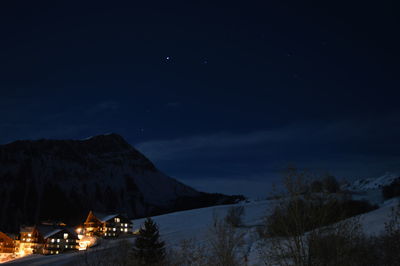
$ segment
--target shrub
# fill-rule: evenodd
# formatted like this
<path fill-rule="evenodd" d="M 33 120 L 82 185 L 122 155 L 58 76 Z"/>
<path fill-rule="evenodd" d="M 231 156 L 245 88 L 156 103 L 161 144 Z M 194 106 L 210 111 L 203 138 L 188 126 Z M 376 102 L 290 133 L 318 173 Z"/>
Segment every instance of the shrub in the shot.
<path fill-rule="evenodd" d="M 314 197 L 311 199 L 306 200 L 302 198 L 291 199 L 275 208 L 272 214 L 265 219 L 265 232 L 266 236 L 282 236 L 299 235 L 322 226 L 330 225 L 339 221 L 353 216 L 371 211 L 378 208 L 365 201 L 348 200 L 342 201 L 335 198 L 326 199 Z M 281 225 L 285 223 L 285 227 Z"/>
<path fill-rule="evenodd" d="M 311 192 L 315 193 L 319 193 L 323 191 L 323 185 L 321 181 L 317 180 L 316 180 L 311 183 L 310 188 Z"/>
<path fill-rule="evenodd" d="M 244 234 L 239 232 L 236 228 L 226 222 L 225 220 L 214 217 L 213 225 L 210 229 L 209 233 L 209 241 L 208 243 L 210 248 L 209 253 L 209 260 L 208 265 L 223 266 L 236 266 L 243 265 L 243 260 L 240 255 L 242 247 L 244 243 Z"/>
<path fill-rule="evenodd" d="M 245 265 L 245 257 L 243 248 L 244 240 L 244 234 L 230 224 L 226 222 L 226 219 L 221 219 L 216 216 L 214 216 L 213 224 L 211 225 L 205 242 L 190 240 L 182 241 L 178 247 L 170 251 L 165 265 L 172 266 L 179 266 L 183 265 L 188 266 L 234 266 Z"/>
<path fill-rule="evenodd" d="M 331 176 L 329 175 L 322 179 L 322 181 L 323 189 L 327 192 L 332 193 L 336 193 L 340 191 L 340 187 L 338 182 L 334 176 Z"/>
<path fill-rule="evenodd" d="M 315 176 L 309 173 L 292 168 L 285 177 L 285 185 L 286 193 L 278 200 L 272 214 L 266 217 L 262 237 L 264 237 L 259 246 L 261 257 L 266 265 L 280 265 L 313 266 L 325 265 L 329 266 L 344 265 L 355 266 L 368 265 L 376 259 L 375 253 L 369 252 L 370 244 L 361 232 L 358 218 L 345 218 L 374 209 L 374 207 L 364 202 L 341 199 L 331 194 L 339 191 L 338 185 L 335 179 L 330 177 L 323 179 L 323 185 L 329 184 L 329 189 L 325 189 L 320 193 L 314 193 L 311 189 L 305 190 L 307 179 Z"/>
<path fill-rule="evenodd" d="M 242 225 L 242 217 L 244 214 L 244 207 L 242 206 L 234 206 L 229 208 L 227 214 L 225 218 L 225 222 L 234 227 L 238 227 Z"/>
<path fill-rule="evenodd" d="M 384 199 L 389 199 L 391 198 L 400 196 L 400 178 L 396 180 L 396 181 L 389 185 L 383 187 L 382 190 L 382 194 Z"/>
<path fill-rule="evenodd" d="M 390 216 L 390 220 L 385 225 L 385 235 L 381 237 L 379 241 L 381 249 L 382 256 L 382 260 L 384 263 L 384 265 L 398 265 L 400 261 L 400 203 L 394 208 L 393 208 Z"/>

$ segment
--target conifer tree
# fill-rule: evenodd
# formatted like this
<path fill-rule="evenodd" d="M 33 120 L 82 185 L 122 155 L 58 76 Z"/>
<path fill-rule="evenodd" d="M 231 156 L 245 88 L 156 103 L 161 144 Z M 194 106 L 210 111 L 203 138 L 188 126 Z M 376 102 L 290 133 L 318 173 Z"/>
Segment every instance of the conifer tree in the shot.
<path fill-rule="evenodd" d="M 133 255 L 136 261 L 142 265 L 161 265 L 165 257 L 165 243 L 160 240 L 158 226 L 151 218 L 147 218 L 145 222 L 143 227 L 140 229 L 139 234 L 135 242 L 133 251 Z"/>

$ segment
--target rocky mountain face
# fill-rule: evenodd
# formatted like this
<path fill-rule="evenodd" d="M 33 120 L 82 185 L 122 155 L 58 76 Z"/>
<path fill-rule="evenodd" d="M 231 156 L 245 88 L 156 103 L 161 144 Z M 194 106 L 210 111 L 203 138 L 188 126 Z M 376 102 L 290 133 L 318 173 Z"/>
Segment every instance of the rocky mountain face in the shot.
<path fill-rule="evenodd" d="M 0 145 L 0 231 L 16 231 L 21 224 L 34 224 L 44 220 L 61 221 L 71 224 L 81 223 L 89 210 L 94 210 L 104 212 L 120 212 L 125 213 L 130 217 L 141 217 L 170 211 L 220 203 L 224 203 L 229 197 L 221 195 L 211 195 L 199 192 L 162 173 L 143 155 L 129 144 L 120 136 L 115 134 L 97 136 L 84 140 L 54 140 L 18 141 L 4 145 Z"/>

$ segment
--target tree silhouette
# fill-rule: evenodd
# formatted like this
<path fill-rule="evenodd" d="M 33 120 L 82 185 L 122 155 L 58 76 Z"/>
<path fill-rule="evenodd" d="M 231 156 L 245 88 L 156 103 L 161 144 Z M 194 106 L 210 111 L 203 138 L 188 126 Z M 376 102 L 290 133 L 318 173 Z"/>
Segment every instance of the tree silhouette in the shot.
<path fill-rule="evenodd" d="M 165 243 L 159 239 L 159 232 L 157 224 L 150 218 L 147 218 L 144 224 L 144 228 L 140 228 L 139 235 L 135 242 L 133 251 L 133 255 L 135 259 L 139 264 L 144 265 L 161 265 L 165 257 Z"/>

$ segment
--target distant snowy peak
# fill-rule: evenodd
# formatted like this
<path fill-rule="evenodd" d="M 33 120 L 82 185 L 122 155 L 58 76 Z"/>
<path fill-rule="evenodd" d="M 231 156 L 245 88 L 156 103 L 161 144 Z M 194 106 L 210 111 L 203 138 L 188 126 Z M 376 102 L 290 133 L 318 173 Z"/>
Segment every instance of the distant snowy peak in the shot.
<path fill-rule="evenodd" d="M 348 185 L 344 186 L 344 190 L 345 189 L 352 191 L 366 191 L 379 189 L 383 187 L 391 184 L 397 180 L 400 180 L 400 174 L 396 173 L 385 173 L 385 174 L 379 177 L 375 178 L 370 178 L 360 179 Z"/>

